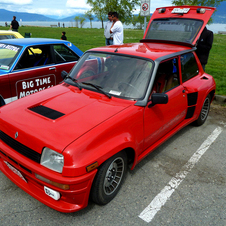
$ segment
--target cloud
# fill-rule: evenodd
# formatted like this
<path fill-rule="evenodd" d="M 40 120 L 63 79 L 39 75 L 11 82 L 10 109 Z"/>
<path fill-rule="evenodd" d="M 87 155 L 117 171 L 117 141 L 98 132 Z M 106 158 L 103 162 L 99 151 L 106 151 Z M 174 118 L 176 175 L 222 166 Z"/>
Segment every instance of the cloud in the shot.
<path fill-rule="evenodd" d="M 91 7 L 88 5 L 87 5 L 85 0 L 67 0 L 66 5 L 66 7 L 71 8 L 78 8 L 82 9 L 83 8 L 89 10 Z"/>
<path fill-rule="evenodd" d="M 0 3 L 5 3 L 10 4 L 21 5 L 32 4 L 33 0 L 0 0 Z"/>

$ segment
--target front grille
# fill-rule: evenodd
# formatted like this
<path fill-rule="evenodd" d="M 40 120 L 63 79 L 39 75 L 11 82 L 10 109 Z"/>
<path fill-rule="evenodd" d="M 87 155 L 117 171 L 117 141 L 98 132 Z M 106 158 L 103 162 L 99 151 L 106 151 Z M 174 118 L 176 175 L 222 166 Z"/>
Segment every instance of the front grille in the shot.
<path fill-rule="evenodd" d="M 0 131 L 0 140 L 1 140 L 10 147 L 19 153 L 32 160 L 38 163 L 40 163 L 41 156 L 42 155 L 38 153 L 24 145 L 12 138 L 6 134 L 4 132 Z"/>

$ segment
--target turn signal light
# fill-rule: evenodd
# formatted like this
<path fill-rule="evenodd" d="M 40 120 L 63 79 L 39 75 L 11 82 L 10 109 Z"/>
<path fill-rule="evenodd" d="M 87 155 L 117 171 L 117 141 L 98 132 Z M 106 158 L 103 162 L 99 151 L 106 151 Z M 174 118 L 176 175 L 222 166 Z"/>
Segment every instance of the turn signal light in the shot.
<path fill-rule="evenodd" d="M 98 166 L 98 162 L 96 162 L 86 167 L 87 172 L 89 172 L 97 168 Z"/>
<path fill-rule="evenodd" d="M 65 190 L 69 190 L 70 188 L 70 186 L 68 185 L 62 184 L 52 181 L 37 174 L 35 174 L 36 178 L 47 183 L 59 188 Z"/>

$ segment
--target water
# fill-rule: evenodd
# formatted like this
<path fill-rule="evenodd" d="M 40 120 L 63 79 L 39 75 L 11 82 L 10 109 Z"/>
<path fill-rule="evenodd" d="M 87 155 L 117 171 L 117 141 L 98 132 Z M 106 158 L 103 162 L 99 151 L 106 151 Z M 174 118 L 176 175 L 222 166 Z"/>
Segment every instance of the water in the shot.
<path fill-rule="evenodd" d="M 50 27 L 50 25 L 54 25 L 58 26 L 58 22 L 54 21 L 53 22 L 49 21 L 20 21 L 20 26 L 24 25 L 25 26 L 37 26 Z M 217 32 L 222 31 L 226 32 L 226 24 L 210 24 L 212 25 L 207 25 L 207 28 L 215 33 L 219 33 Z M 76 25 L 75 21 L 65 21 L 67 22 L 60 22 L 60 27 L 63 27 L 63 23 L 65 27 L 76 27 Z M 92 24 L 92 28 L 102 28 L 102 23 L 99 21 L 93 21 Z M 90 22 L 85 22 L 83 28 L 90 28 Z M 134 28 L 132 24 L 128 25 L 123 25 L 123 27 L 128 29 L 128 28 L 132 29 Z M 0 21 L 0 26 L 5 26 L 5 21 Z M 9 24 L 12 22 L 7 22 L 9 26 Z M 104 23 L 105 25 L 105 22 Z"/>
<path fill-rule="evenodd" d="M 49 26 L 54 25 L 58 26 L 58 22 L 54 21 L 53 22 L 49 21 L 18 21 L 21 27 L 22 26 L 36 26 L 51 27 Z M 65 21 L 67 22 L 60 22 L 60 27 L 63 28 L 63 23 L 65 27 L 76 27 L 76 22 L 74 21 Z M 92 28 L 102 28 L 102 22 L 98 21 L 92 21 Z M 87 21 L 83 26 L 83 28 L 91 28 L 90 22 Z M 124 25 L 124 28 L 134 28 L 132 24 L 130 25 Z M 0 26 L 5 26 L 5 21 L 0 21 Z M 9 26 L 11 22 L 7 22 L 8 24 Z M 107 22 L 104 22 L 104 26 L 105 24 Z M 80 23 L 79 26 L 80 28 Z"/>

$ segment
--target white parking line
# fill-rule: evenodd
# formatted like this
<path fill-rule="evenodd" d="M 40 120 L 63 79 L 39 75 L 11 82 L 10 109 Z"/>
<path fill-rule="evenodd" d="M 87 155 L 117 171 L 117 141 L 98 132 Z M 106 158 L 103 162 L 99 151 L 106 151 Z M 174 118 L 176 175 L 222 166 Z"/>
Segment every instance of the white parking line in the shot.
<path fill-rule="evenodd" d="M 200 147 L 193 155 L 186 164 L 182 167 L 181 171 L 174 176 L 170 181 L 162 190 L 152 201 L 140 214 L 139 217 L 148 223 L 150 223 L 157 213 L 161 208 L 167 201 L 180 184 L 198 161 L 220 134 L 222 132 L 222 128 L 221 127 L 217 127 L 208 138 L 204 141 Z"/>

